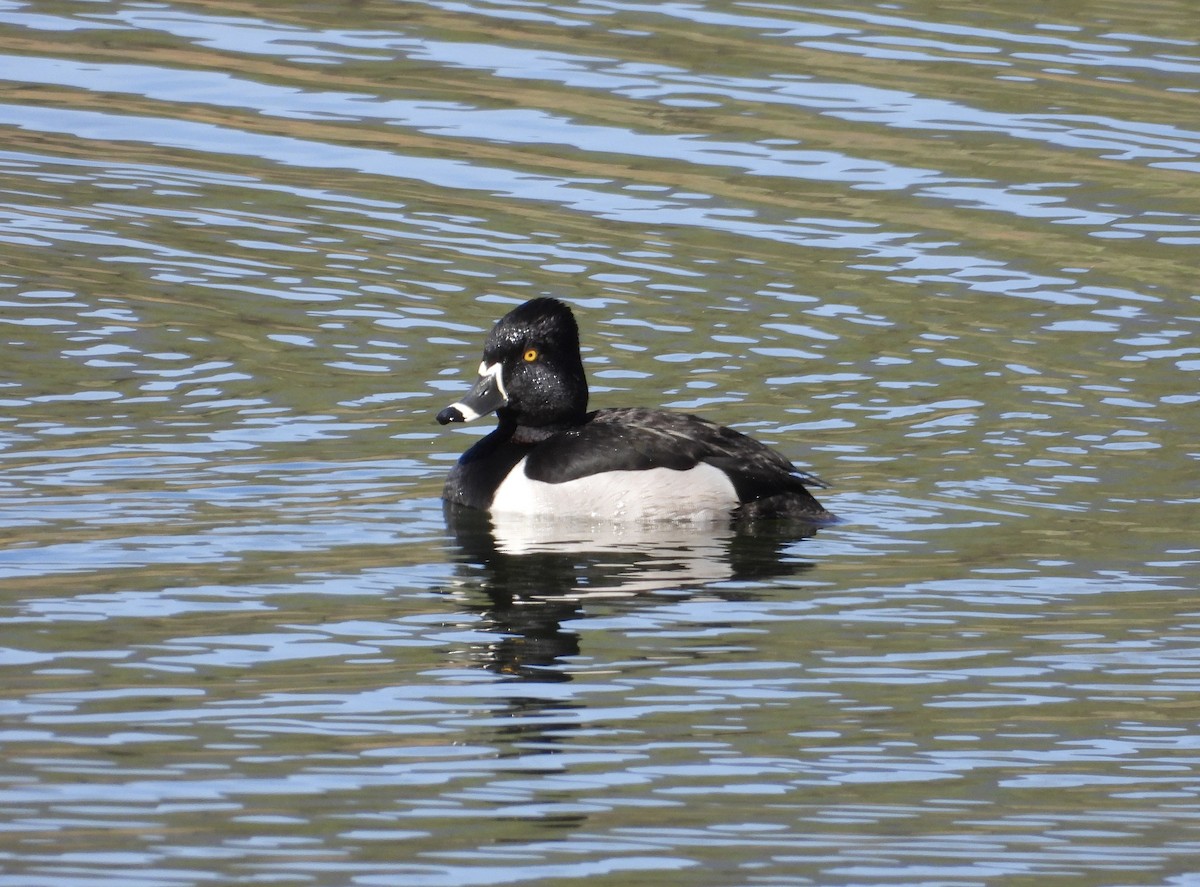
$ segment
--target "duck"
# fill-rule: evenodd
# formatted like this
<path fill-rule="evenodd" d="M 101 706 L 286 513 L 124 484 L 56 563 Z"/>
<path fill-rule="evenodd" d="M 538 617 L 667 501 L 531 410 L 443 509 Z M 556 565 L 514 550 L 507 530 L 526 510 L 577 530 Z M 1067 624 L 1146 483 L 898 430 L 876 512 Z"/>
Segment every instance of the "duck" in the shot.
<path fill-rule="evenodd" d="M 446 478 L 442 497 L 448 504 L 503 515 L 549 519 L 581 518 L 596 521 L 755 521 L 763 519 L 796 519 L 819 525 L 837 520 L 807 488 L 827 486 L 820 479 L 799 469 L 776 450 L 747 435 L 692 414 L 662 409 L 619 406 L 588 411 L 589 390 L 581 355 L 579 329 L 571 308 L 559 299 L 538 296 L 507 312 L 488 332 L 476 382 L 464 397 L 441 410 L 435 418 L 440 425 L 470 422 L 494 412 L 499 424 L 463 454 Z"/>

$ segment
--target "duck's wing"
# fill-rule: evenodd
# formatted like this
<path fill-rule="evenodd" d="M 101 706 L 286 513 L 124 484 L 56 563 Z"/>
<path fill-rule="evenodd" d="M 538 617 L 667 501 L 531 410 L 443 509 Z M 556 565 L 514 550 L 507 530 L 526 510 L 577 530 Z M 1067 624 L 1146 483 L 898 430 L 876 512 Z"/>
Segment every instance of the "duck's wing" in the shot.
<path fill-rule="evenodd" d="M 685 471 L 703 462 L 723 470 L 731 479 L 742 501 L 756 500 L 809 485 L 823 487 L 823 481 L 797 469 L 778 452 L 744 434 L 689 414 L 637 408 L 603 409 L 590 414 L 585 424 L 548 439 L 531 452 L 525 470 L 530 478 L 556 484 L 606 471 L 641 470 L 659 467 Z"/>

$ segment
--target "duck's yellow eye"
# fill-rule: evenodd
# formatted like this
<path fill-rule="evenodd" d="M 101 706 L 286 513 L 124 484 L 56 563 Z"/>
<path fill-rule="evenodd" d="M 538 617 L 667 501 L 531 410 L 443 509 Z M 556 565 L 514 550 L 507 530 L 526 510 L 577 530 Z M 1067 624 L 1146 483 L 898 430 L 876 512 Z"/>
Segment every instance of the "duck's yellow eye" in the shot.
<path fill-rule="evenodd" d="M 539 357 L 539 353 L 536 349 L 530 348 L 524 353 L 523 358 L 526 362 L 531 362 L 535 361 Z"/>

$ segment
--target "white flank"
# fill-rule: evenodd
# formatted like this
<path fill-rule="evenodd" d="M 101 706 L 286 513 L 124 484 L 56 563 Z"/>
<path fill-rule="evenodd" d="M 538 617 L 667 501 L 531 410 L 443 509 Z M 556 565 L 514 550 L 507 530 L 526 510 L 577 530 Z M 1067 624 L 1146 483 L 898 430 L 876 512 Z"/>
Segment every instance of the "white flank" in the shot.
<path fill-rule="evenodd" d="M 495 513 L 516 514 L 553 519 L 570 517 L 604 521 L 712 521 L 727 517 L 738 502 L 733 485 L 723 471 L 703 463 L 684 471 L 661 468 L 633 471 L 613 471 L 556 484 L 530 480 L 525 473 L 524 459 L 509 474 L 497 490 L 490 510 Z"/>

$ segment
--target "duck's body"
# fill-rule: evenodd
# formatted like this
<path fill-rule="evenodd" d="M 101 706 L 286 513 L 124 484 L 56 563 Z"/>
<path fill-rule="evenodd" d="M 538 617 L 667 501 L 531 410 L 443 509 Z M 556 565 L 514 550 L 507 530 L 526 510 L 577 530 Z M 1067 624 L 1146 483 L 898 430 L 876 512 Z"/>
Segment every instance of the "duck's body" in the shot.
<path fill-rule="evenodd" d="M 824 522 L 834 519 L 804 486 L 821 482 L 797 469 L 782 455 L 752 438 L 693 415 L 640 408 L 604 409 L 587 413 L 587 387 L 579 351 L 578 331 L 569 308 L 553 298 L 528 301 L 501 319 L 488 337 L 478 384 L 465 398 L 437 415 L 440 423 L 470 420 L 495 409 L 501 424 L 467 451 L 448 476 L 443 495 L 450 502 L 501 514 L 590 518 L 596 520 L 703 520 L 784 517 Z"/>

